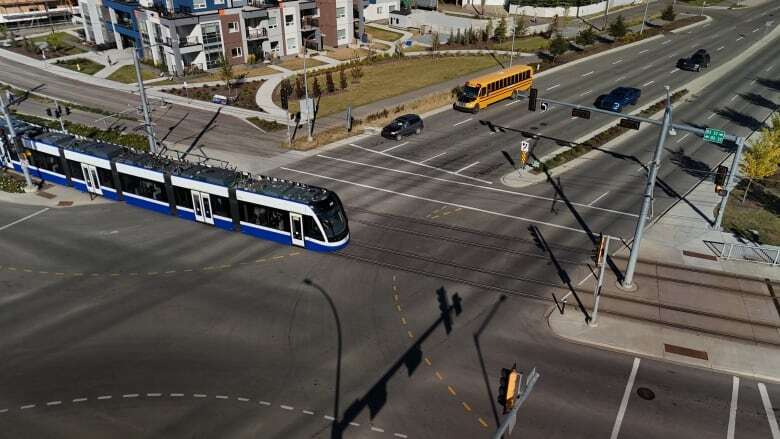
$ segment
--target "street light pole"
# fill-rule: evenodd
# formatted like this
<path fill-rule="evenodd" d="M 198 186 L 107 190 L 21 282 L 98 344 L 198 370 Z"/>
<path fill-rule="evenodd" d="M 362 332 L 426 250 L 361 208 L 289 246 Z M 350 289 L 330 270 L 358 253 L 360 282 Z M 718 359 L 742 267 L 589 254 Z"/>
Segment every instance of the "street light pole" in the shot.
<path fill-rule="evenodd" d="M 139 60 L 138 59 L 137 50 L 135 46 L 133 46 L 132 51 L 133 58 L 136 74 L 144 120 L 144 126 L 148 139 L 149 147 L 151 153 L 156 154 L 158 151 L 150 118 L 148 105 L 147 103 L 144 86 Z"/>
<path fill-rule="evenodd" d="M 705 7 L 706 3 L 706 1 L 703 1 L 700 9 L 700 14 L 698 15 L 702 16 L 703 14 L 703 8 Z"/>
<path fill-rule="evenodd" d="M 655 183 L 664 148 L 665 141 L 671 124 L 672 112 L 671 99 L 669 90 L 669 86 L 665 86 L 666 92 L 666 104 L 661 131 L 648 176 L 646 186 L 643 202 L 637 223 L 634 238 L 624 279 L 620 287 L 626 290 L 634 290 L 633 279 L 647 217 L 652 203 Z"/>
<path fill-rule="evenodd" d="M 647 15 L 649 7 L 649 0 L 646 0 L 646 7 L 644 13 L 643 19 L 641 25 L 639 34 L 642 35 L 644 27 L 645 27 L 645 22 L 647 18 Z"/>
<path fill-rule="evenodd" d="M 726 194 L 723 196 L 719 205 L 717 218 L 714 226 L 713 227 L 714 230 L 720 230 L 728 198 L 733 188 L 733 182 L 738 177 L 739 169 L 739 165 L 741 158 L 744 145 L 744 138 L 738 137 L 736 141 L 737 148 L 728 175 L 724 189 Z"/>
<path fill-rule="evenodd" d="M 0 108 L 4 115 L 9 134 L 13 143 L 13 147 L 16 151 L 19 158 L 22 170 L 25 178 L 26 183 L 25 192 L 33 192 L 34 190 L 26 158 L 22 156 L 22 152 L 18 146 L 17 138 L 8 107 L 1 93 L 0 95 Z"/>
<path fill-rule="evenodd" d="M 307 53 L 306 40 L 304 40 L 303 55 L 304 80 L 304 84 L 306 104 L 306 109 L 308 129 L 308 134 L 307 139 L 310 143 L 313 139 L 313 131 L 312 118 L 310 113 L 309 102 L 308 84 L 307 79 L 306 57 Z"/>
<path fill-rule="evenodd" d="M 512 42 L 511 49 L 509 67 L 510 69 L 512 66 L 514 51 L 515 39 L 517 27 L 516 22 L 513 28 Z"/>

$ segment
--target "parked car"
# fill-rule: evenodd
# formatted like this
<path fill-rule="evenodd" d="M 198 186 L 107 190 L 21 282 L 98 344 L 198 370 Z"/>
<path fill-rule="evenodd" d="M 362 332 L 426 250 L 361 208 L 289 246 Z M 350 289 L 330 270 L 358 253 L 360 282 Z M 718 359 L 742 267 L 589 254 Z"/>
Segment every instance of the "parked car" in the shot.
<path fill-rule="evenodd" d="M 420 134 L 424 127 L 423 122 L 419 115 L 415 114 L 407 114 L 399 117 L 383 128 L 381 134 L 383 137 L 390 138 L 397 140 L 401 140 L 402 137 L 413 134 Z"/>
<path fill-rule="evenodd" d="M 610 92 L 609 94 L 599 96 L 596 100 L 594 104 L 597 108 L 617 112 L 622 112 L 623 107 L 636 104 L 641 95 L 641 90 L 636 88 L 626 87 L 618 87 Z"/>
<path fill-rule="evenodd" d="M 684 70 L 694 71 L 699 72 L 703 68 L 709 67 L 710 63 L 710 56 L 705 49 L 699 49 L 691 56 L 687 58 L 680 58 L 677 63 L 677 68 Z"/>

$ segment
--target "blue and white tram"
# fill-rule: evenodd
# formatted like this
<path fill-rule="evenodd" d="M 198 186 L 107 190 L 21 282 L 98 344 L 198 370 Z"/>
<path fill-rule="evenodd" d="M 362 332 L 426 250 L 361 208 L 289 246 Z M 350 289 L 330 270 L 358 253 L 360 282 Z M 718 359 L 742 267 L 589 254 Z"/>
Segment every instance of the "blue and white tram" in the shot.
<path fill-rule="evenodd" d="M 284 244 L 297 246 L 316 251 L 333 251 L 345 247 L 349 240 L 348 222 L 341 202 L 336 194 L 326 189 L 280 179 L 262 176 L 258 177 L 228 169 L 181 161 L 55 132 L 49 132 L 28 125 L 19 127 L 19 132 L 24 132 L 21 142 L 25 155 L 29 155 L 29 167 L 34 177 L 158 212 L 232 231 L 236 231 Z M 13 148 L 3 148 L 1 165 L 20 171 L 19 158 Z"/>

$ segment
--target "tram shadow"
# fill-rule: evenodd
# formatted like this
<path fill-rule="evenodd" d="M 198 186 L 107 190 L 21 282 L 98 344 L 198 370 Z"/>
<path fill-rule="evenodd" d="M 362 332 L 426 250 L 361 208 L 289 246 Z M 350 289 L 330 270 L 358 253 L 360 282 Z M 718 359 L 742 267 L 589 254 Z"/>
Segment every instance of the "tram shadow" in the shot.
<path fill-rule="evenodd" d="M 365 394 L 352 402 L 347 408 L 342 415 L 332 422 L 331 439 L 341 439 L 349 426 L 364 410 L 368 409 L 370 418 L 374 419 L 380 412 L 386 403 L 388 397 L 387 386 L 390 380 L 394 376 L 405 366 L 408 376 L 411 377 L 423 361 L 422 345 L 437 328 L 443 325 L 447 334 L 452 331 L 453 315 L 457 316 L 462 313 L 462 300 L 457 293 L 453 294 L 450 301 L 447 290 L 441 286 L 436 292 L 441 313 L 439 318 L 435 321 L 422 333 L 418 336 L 414 344 L 407 349 L 370 388 Z"/>

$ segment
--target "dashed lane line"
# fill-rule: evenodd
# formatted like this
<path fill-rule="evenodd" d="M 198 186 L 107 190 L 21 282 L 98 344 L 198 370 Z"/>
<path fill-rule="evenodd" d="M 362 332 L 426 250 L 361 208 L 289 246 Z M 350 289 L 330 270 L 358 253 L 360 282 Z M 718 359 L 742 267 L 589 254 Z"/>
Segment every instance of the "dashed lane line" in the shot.
<path fill-rule="evenodd" d="M 677 68 L 673 69 L 673 70 L 669 72 L 669 74 L 673 74 L 681 70 Z"/>
<path fill-rule="evenodd" d="M 680 143 L 686 139 L 691 134 L 687 133 L 686 134 L 677 140 L 676 143 Z"/>
<path fill-rule="evenodd" d="M 587 73 L 581 75 L 581 77 L 586 77 L 591 75 L 595 73 L 595 71 L 591 71 Z"/>
<path fill-rule="evenodd" d="M 410 143 L 408 142 L 404 142 L 397 145 L 387 148 L 381 151 L 384 153 L 388 152 L 395 149 L 406 145 Z"/>
<path fill-rule="evenodd" d="M 614 80 L 614 82 L 620 82 L 626 78 L 626 76 L 622 76 Z"/>
<path fill-rule="evenodd" d="M 437 154 L 426 159 L 418 163 L 422 164 L 429 161 L 439 157 L 443 155 L 447 154 L 447 152 L 444 152 Z"/>
<path fill-rule="evenodd" d="M 642 85 L 642 87 L 646 87 L 655 83 L 655 81 L 653 80 L 650 81 Z"/>
<path fill-rule="evenodd" d="M 467 119 L 457 123 L 453 124 L 453 126 L 458 126 L 462 124 L 466 123 L 472 120 L 473 120 L 473 118 L 469 118 Z"/>
<path fill-rule="evenodd" d="M 371 430 L 376 432 L 383 433 L 385 432 L 385 430 L 381 428 L 373 426 L 370 427 Z"/>
<path fill-rule="evenodd" d="M 724 46 L 721 46 L 717 48 L 716 51 L 720 51 L 724 49 Z"/>
<path fill-rule="evenodd" d="M 556 84 L 552 86 L 547 88 L 546 91 L 549 91 L 559 87 L 562 84 Z"/>
<path fill-rule="evenodd" d="M 112 398 L 112 396 L 110 395 L 102 395 L 97 397 L 97 400 L 108 400 Z"/>
<path fill-rule="evenodd" d="M 294 407 L 286 405 L 280 405 L 280 408 L 290 411 L 294 410 Z"/>
<path fill-rule="evenodd" d="M 665 45 L 670 43 L 673 41 L 671 40 L 667 40 L 663 42 L 662 41 L 661 45 Z"/>
<path fill-rule="evenodd" d="M 615 65 L 620 63 L 623 62 L 623 59 L 619 59 L 615 61 L 611 64 Z"/>
<path fill-rule="evenodd" d="M 645 49 L 639 52 L 637 53 L 640 55 L 649 51 L 649 49 Z"/>
<path fill-rule="evenodd" d="M 738 401 L 739 383 L 740 381 L 738 377 L 734 376 L 733 379 L 732 393 L 730 406 L 728 427 L 727 428 L 727 439 L 734 439 L 735 431 L 736 414 L 737 410 Z"/>
<path fill-rule="evenodd" d="M 706 119 L 708 120 L 715 116 L 715 113 L 711 113 Z"/>
<path fill-rule="evenodd" d="M 125 398 L 135 398 L 139 397 L 139 395 L 138 393 L 135 393 L 131 394 L 123 394 L 122 397 Z"/>
<path fill-rule="evenodd" d="M 736 40 L 737 42 L 745 38 L 742 36 L 738 37 Z"/>

